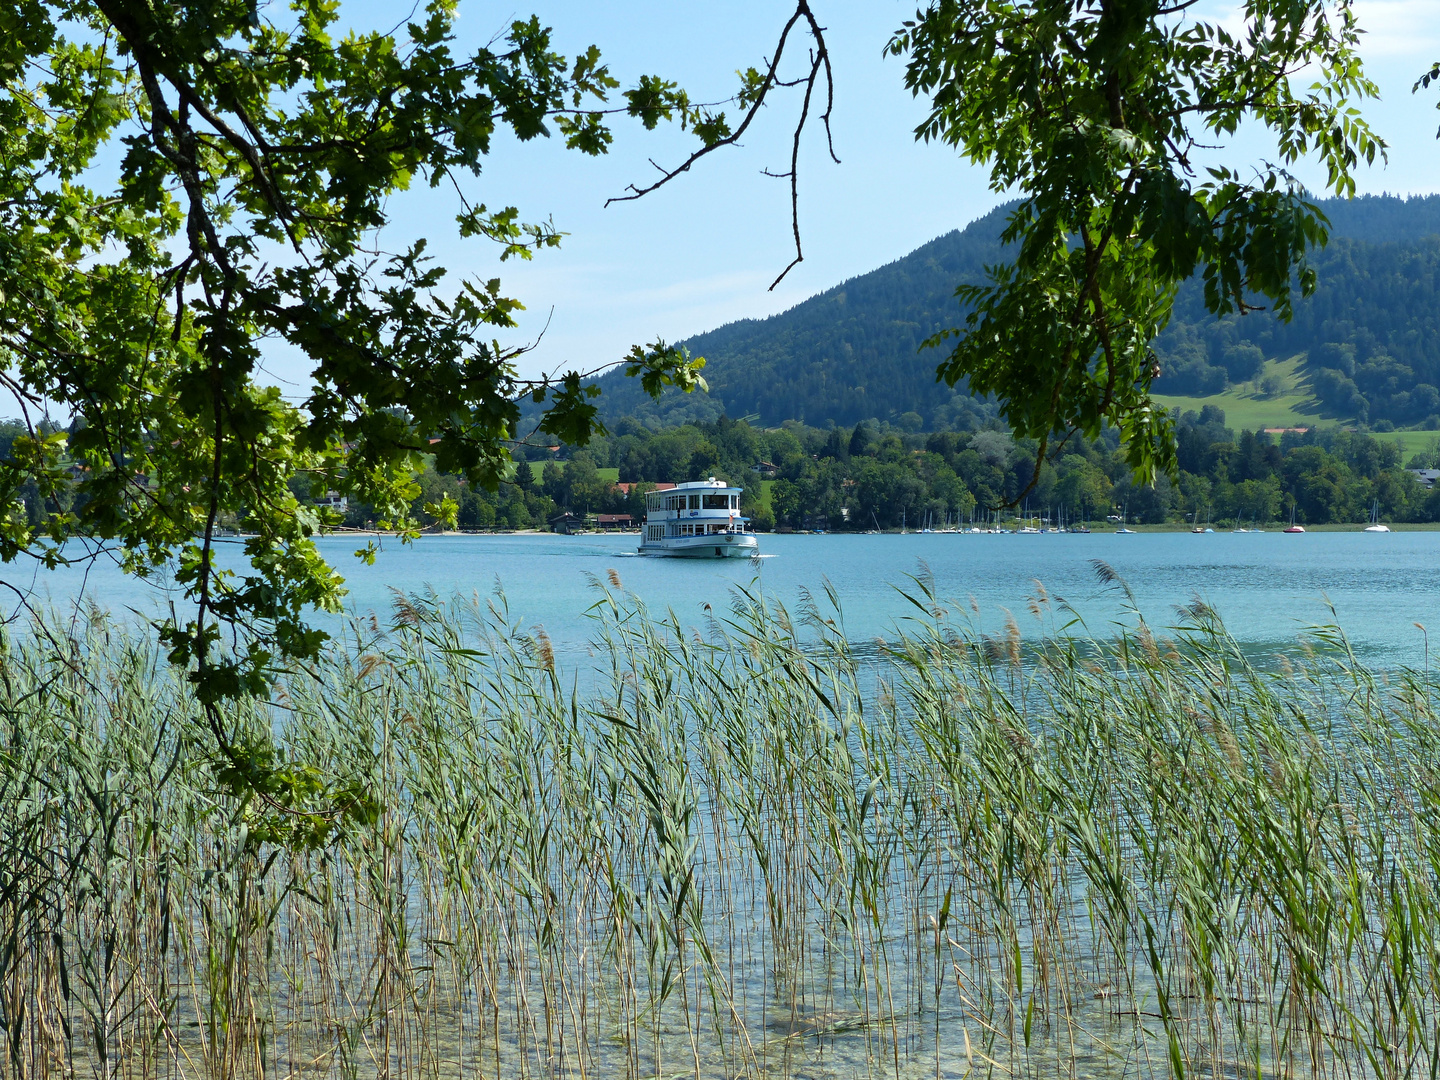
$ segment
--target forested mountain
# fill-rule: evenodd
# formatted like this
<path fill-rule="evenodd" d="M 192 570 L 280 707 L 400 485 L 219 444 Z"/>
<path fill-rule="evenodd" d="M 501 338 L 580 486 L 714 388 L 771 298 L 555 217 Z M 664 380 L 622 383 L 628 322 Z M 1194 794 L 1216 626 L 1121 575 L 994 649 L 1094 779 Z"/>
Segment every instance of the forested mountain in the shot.
<path fill-rule="evenodd" d="M 610 420 L 630 414 L 668 424 L 756 414 L 764 425 L 794 419 L 816 426 L 851 425 L 871 417 L 924 429 L 953 428 L 965 416 L 988 412 L 961 387 L 952 389 L 934 381 L 939 354 L 918 347 L 930 334 L 956 322 L 958 307 L 953 295 L 957 283 L 981 279 L 984 266 L 1001 260 L 999 237 L 1009 205 L 995 210 L 964 228 L 937 238 L 899 260 L 819 294 L 785 312 L 763 320 L 741 320 L 686 340 L 692 354 L 706 356 L 709 394 L 669 392 L 658 404 L 645 397 L 638 384 L 617 372 L 602 378 L 601 414 Z"/>
<path fill-rule="evenodd" d="M 660 424 L 754 415 L 766 426 L 794 419 L 816 426 L 851 425 L 871 417 L 913 430 L 964 428 L 993 413 L 995 406 L 935 382 L 934 370 L 943 353 L 917 348 L 931 333 L 963 322 L 953 290 L 959 283 L 980 281 L 984 266 L 1002 259 L 998 238 L 1009 204 L 957 231 L 944 235 L 897 261 L 837 286 L 769 319 L 735 322 L 685 341 L 693 354 L 706 356 L 710 394 L 668 394 L 657 404 L 644 397 L 637 383 L 616 372 L 602 379 L 601 412 L 610 422 L 627 415 Z M 1264 312 L 1218 321 L 1206 315 L 1197 282 L 1183 287 L 1171 326 L 1156 344 L 1164 372 L 1155 389 L 1170 394 L 1211 394 L 1254 377 L 1265 360 L 1307 354 L 1307 385 L 1331 417 L 1410 427 L 1440 416 L 1440 198 L 1380 196 L 1320 202 L 1332 225 L 1332 243 L 1313 257 L 1321 279 L 1317 295 L 1296 305 L 1295 320 L 1286 326 Z"/>

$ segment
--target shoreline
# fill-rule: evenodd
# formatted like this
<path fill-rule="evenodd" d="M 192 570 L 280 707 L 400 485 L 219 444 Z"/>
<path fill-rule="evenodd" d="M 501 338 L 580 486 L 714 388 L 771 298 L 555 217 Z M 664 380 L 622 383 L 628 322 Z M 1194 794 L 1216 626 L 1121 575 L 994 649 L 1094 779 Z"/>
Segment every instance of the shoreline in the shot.
<path fill-rule="evenodd" d="M 422 532 L 416 541 L 431 537 L 570 537 L 575 538 L 613 536 L 639 538 L 640 531 L 596 530 L 558 534 L 547 530 L 527 529 L 502 531 L 452 530 Z M 757 533 L 756 536 L 844 536 L 848 537 L 918 535 L 952 536 L 1025 535 L 1008 528 L 999 533 L 980 533 L 907 530 L 890 529 L 877 532 L 854 530 L 801 531 Z M 1150 525 L 1129 523 L 1125 526 L 1134 534 L 1217 535 L 1243 535 L 1228 527 L 1214 527 L 1212 533 L 1194 533 L 1192 525 Z M 315 534 L 315 538 L 398 539 L 398 533 L 369 530 L 329 530 Z M 1364 533 L 1365 522 L 1305 525 L 1305 534 L 1322 533 Z M 1392 533 L 1407 532 L 1440 532 L 1440 522 L 1386 523 Z M 1053 530 L 1056 535 L 1118 535 L 1118 525 L 1092 526 L 1090 533 L 1063 533 Z M 1289 524 L 1281 521 L 1248 533 L 1281 534 Z M 250 534 L 239 534 L 238 538 L 242 539 Z"/>
<path fill-rule="evenodd" d="M 613 536 L 639 539 L 641 531 L 592 530 L 568 533 L 560 533 L 536 529 L 498 531 L 464 530 L 423 531 L 415 541 L 433 537 L 485 537 L 528 538 L 567 537 L 579 538 Z M 876 532 L 865 530 L 799 530 L 756 533 L 762 537 L 791 536 L 844 536 L 848 537 L 918 535 L 952 536 L 1037 535 L 1018 533 L 1011 527 L 999 533 L 980 533 L 908 530 L 889 529 Z M 1213 527 L 1213 533 L 1193 533 L 1193 526 L 1176 524 L 1154 525 L 1128 523 L 1124 526 L 1134 535 L 1148 534 L 1207 535 L 1236 534 L 1232 527 Z M 358 530 L 325 530 L 313 534 L 312 539 L 357 539 L 400 540 L 398 532 Z M 1305 534 L 1324 533 L 1363 533 L 1366 522 L 1305 524 Z M 1402 523 L 1386 523 L 1391 533 L 1440 532 L 1440 522 Z M 1055 535 L 1118 535 L 1119 526 L 1108 523 L 1091 527 L 1090 534 L 1052 531 Z M 217 534 L 216 540 L 235 542 L 248 539 L 255 534 L 226 532 Z M 1278 522 L 1248 532 L 1281 534 L 1288 522 Z"/>

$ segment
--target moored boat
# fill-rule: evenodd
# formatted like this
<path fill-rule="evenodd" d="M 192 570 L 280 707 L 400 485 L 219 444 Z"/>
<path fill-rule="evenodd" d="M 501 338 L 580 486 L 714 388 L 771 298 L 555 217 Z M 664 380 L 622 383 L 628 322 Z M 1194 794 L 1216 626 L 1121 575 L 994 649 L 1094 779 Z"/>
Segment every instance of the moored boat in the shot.
<path fill-rule="evenodd" d="M 1379 513 L 1378 498 L 1373 503 L 1370 519 L 1370 523 L 1362 531 L 1369 533 L 1387 533 L 1391 532 L 1389 527 L 1379 521 Z"/>
<path fill-rule="evenodd" d="M 758 555 L 758 541 L 751 528 L 749 520 L 740 514 L 740 495 L 742 490 L 711 477 L 707 480 L 682 483 L 673 488 L 646 494 L 647 512 L 639 549 L 640 554 L 698 558 L 748 557 Z"/>

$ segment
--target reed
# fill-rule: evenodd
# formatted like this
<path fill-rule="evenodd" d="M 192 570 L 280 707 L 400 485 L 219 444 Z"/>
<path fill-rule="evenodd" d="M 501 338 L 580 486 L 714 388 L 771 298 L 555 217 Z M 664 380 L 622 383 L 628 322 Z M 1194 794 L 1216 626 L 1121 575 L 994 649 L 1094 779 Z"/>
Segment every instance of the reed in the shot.
<path fill-rule="evenodd" d="M 1041 632 L 1025 639 L 1012 618 L 993 633 L 941 599 L 923 571 L 904 589 L 915 610 L 892 642 L 852 642 L 833 593 L 807 598 L 792 612 L 749 589 L 695 627 L 647 612 L 614 575 L 595 586 L 593 671 L 562 672 L 543 630 L 516 624 L 502 593 L 471 601 L 397 595 L 389 623 L 356 619 L 319 668 L 287 674 L 272 702 L 236 707 L 234 735 L 374 803 L 340 828 L 286 831 L 261 801 L 236 799 L 203 752 L 188 685 L 143 637 L 99 614 L 0 638 L 0 1056 L 13 1077 L 331 1078 L 873 1076 L 1421 1077 L 1440 1072 L 1440 736 L 1436 679 L 1426 671 L 1370 672 L 1335 627 L 1312 631 L 1286 656 L 1257 665 L 1199 602 L 1157 631 L 1113 580 L 1127 629 L 1101 638 L 1038 585 L 1029 610 Z"/>

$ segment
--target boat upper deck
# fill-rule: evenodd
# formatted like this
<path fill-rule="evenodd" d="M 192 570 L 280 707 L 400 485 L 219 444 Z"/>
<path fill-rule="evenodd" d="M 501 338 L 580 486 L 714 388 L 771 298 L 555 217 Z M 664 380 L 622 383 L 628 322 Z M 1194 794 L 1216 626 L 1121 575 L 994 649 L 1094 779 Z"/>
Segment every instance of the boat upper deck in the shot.
<path fill-rule="evenodd" d="M 712 477 L 708 480 L 682 483 L 670 489 L 648 493 L 646 499 L 648 517 L 659 520 L 687 517 L 733 517 L 739 514 L 741 488 L 729 485 Z"/>

